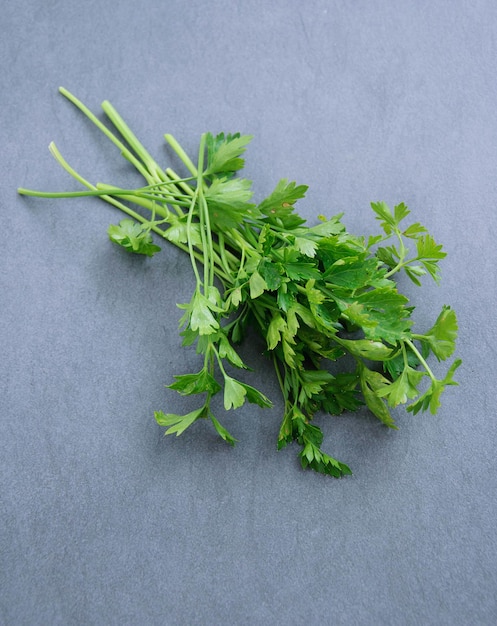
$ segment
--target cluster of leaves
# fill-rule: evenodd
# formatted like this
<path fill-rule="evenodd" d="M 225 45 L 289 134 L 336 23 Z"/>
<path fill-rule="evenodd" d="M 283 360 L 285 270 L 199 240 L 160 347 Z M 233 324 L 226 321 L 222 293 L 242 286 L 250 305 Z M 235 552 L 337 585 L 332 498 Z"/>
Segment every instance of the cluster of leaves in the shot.
<path fill-rule="evenodd" d="M 367 239 L 349 234 L 339 216 L 319 218 L 319 224 L 311 226 L 295 211 L 295 202 L 304 197 L 307 187 L 281 179 L 271 194 L 260 203 L 252 202 L 252 183 L 237 175 L 244 165 L 243 154 L 252 137 L 243 135 L 203 134 L 195 165 L 171 134 L 164 136 L 187 170 L 186 177 L 158 165 L 107 101 L 102 107 L 125 141 L 126 145 L 67 90 L 60 91 L 91 119 L 111 140 L 146 179 L 146 186 L 131 191 L 101 184 L 92 185 L 73 170 L 52 144 L 51 151 L 64 168 L 89 189 L 85 192 L 42 193 L 19 189 L 20 193 L 53 197 L 98 195 L 130 216 L 109 229 L 110 240 L 131 252 L 151 256 L 161 249 L 152 242 L 152 232 L 180 247 L 189 255 L 196 282 L 190 302 L 179 305 L 183 312 L 180 323 L 183 346 L 195 345 L 204 362 L 199 372 L 176 375 L 169 387 L 185 396 L 200 395 L 199 408 L 182 415 L 157 411 L 154 415 L 167 434 L 179 435 L 200 419 L 208 419 L 222 439 L 233 446 L 237 439 L 216 419 L 210 406 L 213 397 L 222 392 L 225 411 L 239 408 L 247 402 L 270 408 L 273 403 L 260 391 L 235 377 L 233 372 L 247 367 L 236 349 L 250 327 L 256 328 L 263 338 L 284 398 L 284 412 L 278 437 L 279 450 L 294 440 L 300 445 L 301 466 L 336 477 L 351 473 L 349 467 L 322 451 L 323 433 L 313 420 L 317 413 L 336 415 L 365 405 L 387 427 L 396 428 L 391 409 L 405 403 L 410 412 L 437 411 L 444 388 L 455 384 L 453 375 L 461 360 L 454 360 L 442 378 L 437 378 L 426 361 L 430 355 L 443 362 L 454 354 L 457 331 L 456 314 L 446 305 L 426 333 L 413 332 L 413 309 L 407 297 L 399 292 L 393 277 L 403 271 L 418 287 L 424 274 L 439 281 L 439 262 L 446 254 L 420 223 L 403 226 L 410 211 L 401 203 L 392 210 L 383 202 L 371 204 L 383 232 Z M 343 371 L 331 362 L 347 363 Z"/>

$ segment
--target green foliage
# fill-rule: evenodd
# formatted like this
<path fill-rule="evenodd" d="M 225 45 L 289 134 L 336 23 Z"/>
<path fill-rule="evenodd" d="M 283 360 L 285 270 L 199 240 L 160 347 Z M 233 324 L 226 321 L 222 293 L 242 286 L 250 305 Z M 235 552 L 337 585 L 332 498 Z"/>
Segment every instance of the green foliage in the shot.
<path fill-rule="evenodd" d="M 165 137 L 191 176 L 181 179 L 172 169 L 161 169 L 108 102 L 103 109 L 132 149 L 133 153 L 71 94 L 61 91 L 115 143 L 145 178 L 146 185 L 133 191 L 91 184 L 70 168 L 52 144 L 51 151 L 64 168 L 88 188 L 87 195 L 99 195 L 129 216 L 108 231 L 111 240 L 131 252 L 151 256 L 160 250 L 151 237 L 161 237 L 188 253 L 196 283 L 190 302 L 178 305 L 183 311 L 180 323 L 183 346 L 194 346 L 204 363 L 199 372 L 176 375 L 168 388 L 184 396 L 203 396 L 203 406 L 184 415 L 156 411 L 157 424 L 166 428 L 165 434 L 181 434 L 200 419 L 207 419 L 221 439 L 233 446 L 237 441 L 215 417 L 211 408 L 212 398 L 220 394 L 225 412 L 250 403 L 264 409 L 273 406 L 266 394 L 232 375 L 232 369 L 249 370 L 235 348 L 252 328 L 259 332 L 281 390 L 284 407 L 277 445 L 279 450 L 294 441 L 300 448 L 299 456 L 302 467 L 337 478 L 352 473 L 348 466 L 322 451 L 323 434 L 315 418 L 356 410 L 365 405 L 384 426 L 397 429 L 393 412 L 402 404 L 413 414 L 423 411 L 438 412 L 444 388 L 457 384 L 453 376 L 461 361 L 457 358 L 438 379 L 426 361 L 431 356 L 443 362 L 454 354 L 458 328 L 455 312 L 445 305 L 431 328 L 424 333 L 413 333 L 413 307 L 406 295 L 400 293 L 394 278 L 402 271 L 419 287 L 424 276 L 440 281 L 439 262 L 447 256 L 424 226 L 418 223 L 404 224 L 410 212 L 403 202 L 391 210 L 385 202 L 371 203 L 382 233 L 364 238 L 348 233 L 339 214 L 329 218 L 320 215 L 318 224 L 309 226 L 295 211 L 295 203 L 306 195 L 307 187 L 282 178 L 267 198 L 254 205 L 251 182 L 236 175 L 244 165 L 243 154 L 252 137 L 238 134 L 203 134 L 195 164 L 171 135 Z M 50 197 L 82 196 L 85 192 L 51 194 L 19 189 L 20 193 Z"/>
<path fill-rule="evenodd" d="M 121 246 L 131 253 L 142 254 L 148 256 L 152 256 L 162 249 L 153 243 L 152 237 L 149 229 L 130 219 L 124 219 L 117 225 L 110 225 L 108 229 L 108 234 L 111 241 Z"/>
<path fill-rule="evenodd" d="M 252 216 L 256 216 L 255 205 L 248 202 L 252 196 L 251 184 L 248 180 L 235 178 L 231 179 L 225 178 L 215 178 L 209 187 L 205 190 L 204 195 L 207 202 L 212 227 L 220 231 L 225 231 L 236 227 L 243 222 L 248 215 Z"/>
<path fill-rule="evenodd" d="M 160 411 L 155 411 L 155 419 L 160 426 L 170 427 L 165 432 L 165 434 L 175 434 L 178 436 L 181 434 L 198 419 L 204 416 L 205 409 L 201 408 L 184 415 L 170 414 L 165 414 Z"/>
<path fill-rule="evenodd" d="M 221 387 L 214 377 L 210 374 L 206 368 L 204 367 L 200 372 L 193 374 L 178 375 L 174 376 L 175 382 L 167 386 L 177 391 L 182 395 L 190 395 L 202 393 L 208 393 L 212 396 L 220 391 Z"/>
<path fill-rule="evenodd" d="M 285 179 L 281 179 L 270 195 L 257 206 L 260 213 L 266 216 L 265 222 L 272 225 L 290 230 L 295 229 L 305 223 L 305 220 L 295 213 L 293 205 L 299 199 L 304 197 L 308 187 L 303 185 L 297 186 L 295 182 L 289 182 Z"/>
<path fill-rule="evenodd" d="M 424 356 L 428 356 L 429 352 L 432 352 L 438 360 L 445 360 L 453 354 L 457 337 L 458 327 L 456 314 L 449 306 L 445 305 L 432 328 L 426 334 L 417 336 L 422 343 Z"/>
<path fill-rule="evenodd" d="M 238 133 L 225 135 L 221 133 L 214 137 L 211 133 L 206 133 L 207 162 L 207 167 L 205 171 L 205 176 L 229 174 L 233 173 L 243 168 L 244 160 L 240 157 L 245 151 L 247 144 L 251 142 L 252 136 L 246 135 L 242 136 Z"/>
<path fill-rule="evenodd" d="M 215 333 L 219 326 L 219 322 L 216 318 L 215 314 L 220 311 L 219 307 L 211 303 L 209 299 L 197 288 L 192 297 L 190 303 L 178 305 L 178 307 L 186 311 L 180 321 L 180 325 L 186 325 L 190 330 L 198 332 L 199 335 L 209 335 Z"/>
<path fill-rule="evenodd" d="M 376 252 L 376 256 L 390 269 L 389 275 L 403 269 L 407 275 L 417 286 L 421 286 L 420 278 L 428 273 L 437 283 L 440 279 L 438 262 L 447 256 L 441 245 L 437 244 L 433 238 L 421 224 L 415 222 L 402 231 L 400 223 L 410 212 L 404 204 L 397 205 L 392 213 L 385 202 L 371 203 L 372 208 L 384 231 L 386 236 L 375 242 L 387 239 L 394 235 L 397 239 L 399 244 L 379 247 Z M 406 238 L 414 240 L 416 247 L 416 255 L 408 259 L 409 250 L 406 246 Z"/>

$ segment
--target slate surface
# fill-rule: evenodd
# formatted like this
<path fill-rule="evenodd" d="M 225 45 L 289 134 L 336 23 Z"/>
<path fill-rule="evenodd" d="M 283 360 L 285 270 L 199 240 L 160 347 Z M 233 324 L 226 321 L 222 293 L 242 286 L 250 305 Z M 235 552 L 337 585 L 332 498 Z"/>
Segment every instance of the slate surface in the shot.
<path fill-rule="evenodd" d="M 0 405 L 1 515 L 0 622 L 6 626 L 37 625 L 185 624 L 489 625 L 497 623 L 496 474 L 495 454 L 497 163 L 497 3 L 490 1 L 325 1 L 97 2 L 20 0 L 2 5 L 0 203 L 2 220 Z M 340 482 L 300 470 L 293 447 L 277 454 L 275 444 L 281 410 L 276 383 L 255 339 L 243 351 L 255 370 L 248 379 L 277 401 L 273 411 L 250 407 L 224 418 L 241 443 L 233 450 L 221 444 L 203 424 L 178 438 L 165 439 L 152 417 L 154 409 L 185 406 L 164 384 L 197 364 L 195 353 L 179 349 L 177 303 L 188 299 L 193 282 L 186 258 L 171 246 L 152 259 L 135 259 L 107 242 L 106 227 L 121 216 L 99 200 L 48 201 L 18 198 L 15 188 L 78 189 L 46 151 L 53 139 L 65 157 L 90 179 L 130 186 L 135 179 L 114 148 L 56 91 L 63 84 L 95 110 L 109 98 L 158 160 L 170 158 L 161 136 L 170 131 L 193 151 L 203 130 L 253 133 L 246 168 L 261 200 L 282 176 L 311 186 L 300 210 L 309 220 L 345 211 L 347 228 L 362 235 L 377 232 L 369 201 L 405 202 L 447 250 L 441 285 L 403 286 L 416 305 L 419 328 L 428 328 L 444 302 L 456 308 L 460 321 L 460 387 L 448 390 L 439 416 L 395 414 L 401 430 L 388 432 L 367 413 L 322 421 L 328 450 L 352 466 L 355 475 Z"/>

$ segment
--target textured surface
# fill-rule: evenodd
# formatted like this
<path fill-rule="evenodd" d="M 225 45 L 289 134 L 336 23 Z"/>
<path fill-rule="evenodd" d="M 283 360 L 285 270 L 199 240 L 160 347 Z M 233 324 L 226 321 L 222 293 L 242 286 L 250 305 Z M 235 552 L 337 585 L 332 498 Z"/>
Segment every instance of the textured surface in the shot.
<path fill-rule="evenodd" d="M 495 451 L 496 311 L 497 85 L 497 4 L 491 0 L 430 2 L 253 1 L 43 2 L 20 0 L 2 7 L 0 205 L 3 230 L 0 272 L 1 385 L 0 406 L 1 518 L 0 623 L 8 625 L 235 624 L 442 625 L 495 624 L 497 620 L 496 472 Z M 390 433 L 367 413 L 322 421 L 327 450 L 352 466 L 354 476 L 338 481 L 299 470 L 295 449 L 274 451 L 280 415 L 276 384 L 254 340 L 243 353 L 256 369 L 250 380 L 277 401 L 272 412 L 250 406 L 224 420 L 240 442 L 234 450 L 218 441 L 203 423 L 178 439 L 164 439 L 152 416 L 154 409 L 183 406 L 182 400 L 162 387 L 197 361 L 194 353 L 178 349 L 176 302 L 188 300 L 193 280 L 183 254 L 170 247 L 152 259 L 135 259 L 107 242 L 106 227 L 121 216 L 96 199 L 49 201 L 18 198 L 15 188 L 77 189 L 49 155 L 46 146 L 53 139 L 65 157 L 90 179 L 131 186 L 136 180 L 113 147 L 56 92 L 62 84 L 95 110 L 109 98 L 159 161 L 169 157 L 161 136 L 169 131 L 193 151 L 201 131 L 254 133 L 246 167 L 261 199 L 282 176 L 311 186 L 299 210 L 310 219 L 345 211 L 347 228 L 362 235 L 377 232 L 369 201 L 405 202 L 447 250 L 441 285 L 404 286 L 416 305 L 419 328 L 428 328 L 444 302 L 454 307 L 460 317 L 460 387 L 447 390 L 439 416 L 395 414 L 401 430 Z"/>

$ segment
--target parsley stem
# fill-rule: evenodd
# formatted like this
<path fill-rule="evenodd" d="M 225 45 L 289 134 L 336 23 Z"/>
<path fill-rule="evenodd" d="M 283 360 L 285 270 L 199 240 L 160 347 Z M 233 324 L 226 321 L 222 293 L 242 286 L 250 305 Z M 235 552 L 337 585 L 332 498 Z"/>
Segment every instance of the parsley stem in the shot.
<path fill-rule="evenodd" d="M 283 395 L 286 397 L 284 382 L 281 373 L 279 363 L 279 361 L 275 353 L 273 351 L 273 362 L 274 368 L 279 385 Z M 284 365 L 282 366 L 286 369 Z"/>
<path fill-rule="evenodd" d="M 210 269 L 211 261 L 208 248 L 207 235 L 207 229 L 205 217 L 205 211 L 202 202 L 202 192 L 200 187 L 198 196 L 200 228 L 200 234 L 202 242 L 203 260 L 204 284 L 204 292 L 208 291 L 208 288 L 211 284 L 210 274 L 211 275 Z"/>
<path fill-rule="evenodd" d="M 172 169 L 168 168 L 165 172 L 168 176 L 170 180 L 166 180 L 143 187 L 143 189 L 152 189 L 158 187 L 163 187 L 164 185 L 168 185 L 175 186 L 179 183 L 191 182 L 197 179 L 193 176 L 182 178 L 180 178 Z M 191 191 L 191 187 L 186 186 L 187 190 Z M 170 174 L 173 174 L 175 178 L 174 179 Z M 189 196 L 193 195 L 190 192 Z"/>
<path fill-rule="evenodd" d="M 249 224 L 245 224 L 244 226 L 243 233 L 247 241 L 251 243 L 253 247 L 257 247 L 258 243 L 258 240 L 253 229 Z"/>
<path fill-rule="evenodd" d="M 196 279 L 197 289 L 199 289 L 202 284 L 198 270 L 195 257 L 192 240 L 191 234 L 192 230 L 192 220 L 194 209 L 196 204 L 197 196 L 196 192 L 192 199 L 190 209 L 188 213 L 187 220 L 187 238 L 188 250 L 190 255 L 190 259 L 193 271 Z"/>
<path fill-rule="evenodd" d="M 241 253 L 241 257 L 239 263 L 237 274 L 237 280 L 241 279 L 240 278 L 241 273 L 246 271 L 245 269 L 245 265 L 246 253 L 244 248 L 242 248 Z"/>
<path fill-rule="evenodd" d="M 394 274 L 398 271 L 405 265 L 411 261 L 405 261 L 405 258 L 407 251 L 405 247 L 401 232 L 398 228 L 395 228 L 394 231 L 396 235 L 400 245 L 399 253 L 399 261 L 396 266 L 389 271 L 385 274 L 384 278 L 388 278 Z"/>
<path fill-rule="evenodd" d="M 229 234 L 233 240 L 235 240 L 241 250 L 247 250 L 254 251 L 255 249 L 253 245 L 245 239 L 243 238 L 242 234 L 238 231 L 233 228 L 229 230 Z"/>
<path fill-rule="evenodd" d="M 120 196 L 124 200 L 128 200 L 140 205 L 151 210 L 152 205 L 158 201 L 162 204 L 168 201 L 178 204 L 178 202 L 174 196 L 168 196 L 144 193 L 139 190 L 131 190 L 123 189 L 102 183 L 97 183 L 95 187 L 86 191 L 62 192 L 47 192 L 22 188 L 17 190 L 20 195 L 31 196 L 46 198 L 71 198 L 93 196 L 101 196 L 105 195 Z M 81 182 L 78 175 L 68 166 L 64 168 Z M 191 203 L 180 201 L 181 206 L 188 207 Z M 165 206 L 165 210 L 164 215 L 171 215 Z M 62 164 L 60 153 L 56 159 Z M 184 213 L 180 210 L 179 216 L 183 217 Z"/>
<path fill-rule="evenodd" d="M 407 353 L 406 346 L 405 348 L 405 343 L 401 343 L 401 348 L 403 357 L 404 365 L 404 369 L 408 368 L 409 366 L 408 358 Z"/>
<path fill-rule="evenodd" d="M 91 121 L 118 147 L 124 157 L 131 162 L 147 181 L 151 183 L 155 182 L 139 160 L 131 152 L 106 126 L 80 101 L 76 97 L 63 87 L 59 88 L 60 93 L 66 97 L 71 102 Z"/>
<path fill-rule="evenodd" d="M 169 182 L 173 184 L 176 190 L 175 197 L 181 197 L 186 199 L 190 199 L 193 195 L 193 189 L 187 183 L 187 181 L 195 180 L 197 177 L 190 177 L 181 179 L 170 167 L 166 171 L 166 175 L 168 178 Z M 177 205 L 175 208 L 179 215 L 181 216 L 182 212 Z"/>
<path fill-rule="evenodd" d="M 124 200 L 130 201 L 151 211 L 155 211 L 165 218 L 171 218 L 171 212 L 167 207 L 164 199 L 160 199 L 159 196 L 143 194 L 131 191 L 120 193 L 120 191 L 103 183 L 97 183 L 96 187 L 109 195 L 118 195 Z M 181 203 L 185 206 L 190 206 L 186 203 Z M 181 217 L 185 215 L 181 210 Z"/>
<path fill-rule="evenodd" d="M 208 207 L 204 195 L 203 173 L 204 169 L 204 160 L 206 136 L 204 133 L 201 137 L 198 156 L 197 183 L 197 196 L 198 212 L 200 220 L 200 231 L 204 258 L 203 262 L 204 274 L 204 293 L 213 284 L 214 276 L 214 270 L 212 256 L 213 250 L 212 237 L 210 227 Z"/>
<path fill-rule="evenodd" d="M 224 378 L 230 378 L 224 367 L 222 360 L 221 356 L 220 358 L 219 352 L 215 345 L 211 342 L 209 342 L 209 345 L 212 350 L 213 351 L 219 366 L 220 371 Z"/>
<path fill-rule="evenodd" d="M 224 235 L 219 231 L 218 238 L 218 246 L 220 255 L 224 268 L 228 273 L 232 272 L 228 261 L 226 248 L 225 247 Z"/>
<path fill-rule="evenodd" d="M 63 168 L 73 177 L 79 182 L 93 191 L 97 191 L 96 187 L 87 181 L 73 169 L 63 157 L 57 148 L 54 142 L 49 143 L 49 150 L 52 155 Z"/>
<path fill-rule="evenodd" d="M 144 164 L 146 169 L 153 178 L 162 178 L 163 174 L 160 168 L 152 157 L 137 138 L 110 102 L 106 100 L 101 105 L 103 110 L 114 125 L 138 156 Z"/>
<path fill-rule="evenodd" d="M 171 168 L 167 168 L 166 173 L 173 182 L 180 188 L 184 191 L 187 196 L 191 197 L 194 192 L 191 186 L 185 184 L 189 181 L 197 179 L 197 176 L 190 177 L 184 178 L 180 178 Z"/>
<path fill-rule="evenodd" d="M 414 258 L 406 260 L 402 260 L 398 262 L 396 266 L 387 272 L 384 276 L 384 278 L 388 278 L 397 272 L 405 266 L 417 260 L 417 257 L 414 257 Z"/>
<path fill-rule="evenodd" d="M 164 136 L 166 140 L 183 163 L 193 176 L 197 178 L 198 174 L 197 169 L 181 146 L 174 137 L 170 134 L 165 134 Z"/>
<path fill-rule="evenodd" d="M 407 344 L 414 353 L 426 371 L 428 375 L 433 382 L 436 382 L 436 378 L 431 369 L 413 342 L 409 339 L 405 339 L 403 343 Z"/>

